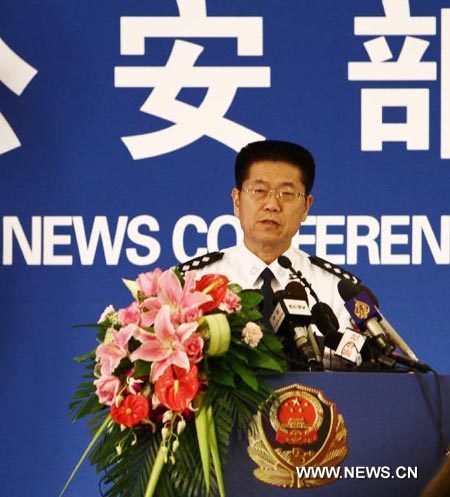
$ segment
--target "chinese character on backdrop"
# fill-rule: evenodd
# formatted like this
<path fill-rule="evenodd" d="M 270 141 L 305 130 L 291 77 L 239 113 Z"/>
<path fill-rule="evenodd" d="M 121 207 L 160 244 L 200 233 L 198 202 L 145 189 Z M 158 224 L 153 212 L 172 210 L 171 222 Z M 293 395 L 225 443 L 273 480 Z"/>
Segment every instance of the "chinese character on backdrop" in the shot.
<path fill-rule="evenodd" d="M 0 38 L 0 80 L 6 87 L 17 95 L 20 96 L 37 73 L 38 71 L 19 56 Z M 4 116 L 0 113 L 0 155 L 10 151 L 21 146 L 20 140 Z"/>
<path fill-rule="evenodd" d="M 354 35 L 372 37 L 363 44 L 370 60 L 365 62 L 349 62 L 348 67 L 348 80 L 353 81 L 369 81 L 381 84 L 379 88 L 361 88 L 361 151 L 382 151 L 384 142 L 405 142 L 407 150 L 429 150 L 430 104 L 430 91 L 424 82 L 437 81 L 437 63 L 432 61 L 424 61 L 423 57 L 431 42 L 422 37 L 436 36 L 437 30 L 436 17 L 418 16 L 411 16 L 409 0 L 382 0 L 385 16 L 363 17 L 354 17 Z M 441 42 L 440 78 L 441 94 L 441 158 L 446 159 L 450 158 L 450 9 L 442 9 L 440 26 Z M 383 110 L 387 108 L 405 108 L 405 119 L 401 122 L 384 122 Z M 399 55 L 395 61 L 387 37 L 403 37 L 403 42 Z M 385 85 L 388 81 L 405 82 L 405 88 L 390 88 Z M 408 82 L 414 81 L 425 87 L 408 87 Z"/>
<path fill-rule="evenodd" d="M 134 160 L 153 157 L 174 151 L 192 143 L 204 136 L 208 136 L 237 151 L 248 142 L 264 139 L 264 137 L 244 126 L 225 117 L 239 88 L 270 88 L 270 67 L 236 66 L 199 66 L 195 64 L 205 47 L 201 45 L 183 40 L 175 39 L 166 66 L 119 66 L 115 68 L 115 86 L 119 88 L 154 88 L 139 110 L 174 123 L 161 130 L 122 138 Z M 145 55 L 145 38 L 194 38 L 236 38 L 238 56 L 263 56 L 262 17 L 207 17 L 206 0 L 177 0 L 179 17 L 121 17 L 121 55 Z M 182 101 L 177 98 L 182 88 L 206 88 L 207 92 L 198 107 Z"/>

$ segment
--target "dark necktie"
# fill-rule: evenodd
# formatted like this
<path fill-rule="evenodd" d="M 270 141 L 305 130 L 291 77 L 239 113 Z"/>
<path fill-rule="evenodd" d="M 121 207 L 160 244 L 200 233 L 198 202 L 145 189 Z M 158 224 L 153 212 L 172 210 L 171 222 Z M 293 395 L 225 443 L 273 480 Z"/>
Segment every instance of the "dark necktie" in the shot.
<path fill-rule="evenodd" d="M 271 270 L 267 266 L 260 275 L 263 281 L 261 289 L 262 295 L 263 293 L 262 320 L 263 324 L 270 330 L 272 329 L 270 322 L 270 317 L 274 308 L 273 300 L 274 294 L 271 284 L 273 280 L 274 276 Z"/>

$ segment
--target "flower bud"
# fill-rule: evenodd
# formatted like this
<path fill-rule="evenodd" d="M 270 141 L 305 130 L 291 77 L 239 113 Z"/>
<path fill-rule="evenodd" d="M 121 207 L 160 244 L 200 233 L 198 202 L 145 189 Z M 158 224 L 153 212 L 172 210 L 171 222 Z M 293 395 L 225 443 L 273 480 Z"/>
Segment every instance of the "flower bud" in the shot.
<path fill-rule="evenodd" d="M 172 452 L 175 453 L 179 446 L 179 442 L 177 439 L 173 442 L 172 447 Z"/>
<path fill-rule="evenodd" d="M 165 423 L 169 422 L 173 417 L 173 412 L 169 410 L 165 412 L 162 418 L 162 422 Z"/>
<path fill-rule="evenodd" d="M 186 426 L 186 423 L 184 419 L 183 418 L 178 422 L 177 427 L 177 434 L 180 435 L 184 430 Z"/>
<path fill-rule="evenodd" d="M 157 399 L 156 395 L 152 395 L 151 400 L 152 405 L 152 409 L 154 410 L 158 407 L 160 403 L 158 397 Z M 144 390 L 145 392 L 145 387 Z"/>
<path fill-rule="evenodd" d="M 163 427 L 161 431 L 162 436 L 162 440 L 166 440 L 167 436 L 168 438 L 169 433 L 169 429 L 167 427 Z"/>

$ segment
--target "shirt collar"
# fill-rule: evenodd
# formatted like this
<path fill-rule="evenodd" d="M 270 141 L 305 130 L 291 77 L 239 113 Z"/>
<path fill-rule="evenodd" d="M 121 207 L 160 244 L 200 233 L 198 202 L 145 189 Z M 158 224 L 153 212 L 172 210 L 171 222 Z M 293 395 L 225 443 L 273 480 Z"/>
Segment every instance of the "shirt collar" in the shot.
<path fill-rule="evenodd" d="M 252 288 L 259 288 L 262 284 L 260 277 L 261 272 L 268 266 L 274 275 L 274 281 L 272 285 L 274 291 L 284 289 L 289 282 L 290 271 L 284 268 L 279 265 L 277 260 L 274 260 L 269 266 L 252 252 L 242 243 L 242 244 L 238 246 L 239 256 L 239 260 L 242 266 L 243 272 L 243 277 L 245 276 L 245 287 Z M 289 258 L 292 262 L 294 259 L 296 254 L 294 248 L 292 246 L 282 254 Z"/>
<path fill-rule="evenodd" d="M 272 285 L 275 291 L 282 289 L 285 289 L 290 280 L 290 270 L 280 266 L 276 258 L 269 266 L 274 275 L 277 283 Z M 295 251 L 293 247 L 291 247 L 281 255 L 288 257 L 292 263 L 295 259 Z"/>

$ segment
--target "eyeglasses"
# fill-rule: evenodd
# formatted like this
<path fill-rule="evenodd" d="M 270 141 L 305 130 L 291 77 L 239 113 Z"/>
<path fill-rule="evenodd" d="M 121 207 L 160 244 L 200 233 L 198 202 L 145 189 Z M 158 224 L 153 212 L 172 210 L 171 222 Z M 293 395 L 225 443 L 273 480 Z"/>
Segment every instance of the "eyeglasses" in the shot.
<path fill-rule="evenodd" d="M 272 189 L 261 186 L 253 187 L 243 188 L 240 190 L 247 193 L 256 200 L 260 201 L 265 200 L 273 194 L 275 198 L 279 199 L 284 203 L 288 203 L 292 202 L 296 199 L 303 197 L 306 198 L 308 194 L 300 192 L 295 192 L 290 190 Z"/>

